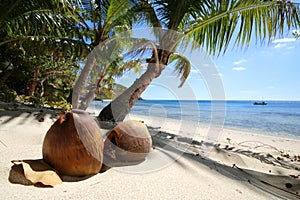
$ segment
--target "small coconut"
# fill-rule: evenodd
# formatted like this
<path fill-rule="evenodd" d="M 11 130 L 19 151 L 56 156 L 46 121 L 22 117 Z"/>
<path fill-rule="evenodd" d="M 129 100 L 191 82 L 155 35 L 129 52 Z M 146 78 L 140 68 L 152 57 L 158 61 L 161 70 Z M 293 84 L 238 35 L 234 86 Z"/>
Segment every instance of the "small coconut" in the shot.
<path fill-rule="evenodd" d="M 129 120 L 121 123 L 114 127 L 107 137 L 104 143 L 104 154 L 110 158 L 116 161 L 125 162 L 136 162 L 144 160 L 147 155 L 152 149 L 152 140 L 146 125 L 138 121 L 133 120 Z"/>
<path fill-rule="evenodd" d="M 50 127 L 44 139 L 42 150 L 44 161 L 53 167 L 60 175 L 77 176 L 84 176 L 96 174 L 100 171 L 103 160 L 103 148 L 104 146 L 101 131 L 96 121 L 84 111 L 80 110 L 72 110 L 72 111 L 60 116 L 58 120 Z"/>

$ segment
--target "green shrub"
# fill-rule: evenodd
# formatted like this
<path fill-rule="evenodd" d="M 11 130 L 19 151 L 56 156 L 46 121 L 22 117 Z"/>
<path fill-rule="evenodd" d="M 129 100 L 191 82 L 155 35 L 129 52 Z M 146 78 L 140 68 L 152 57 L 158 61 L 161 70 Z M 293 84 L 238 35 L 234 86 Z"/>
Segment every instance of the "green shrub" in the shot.
<path fill-rule="evenodd" d="M 0 87 L 0 101 L 7 102 L 15 102 L 17 97 L 17 92 L 11 89 L 10 89 L 5 85 L 1 86 Z"/>

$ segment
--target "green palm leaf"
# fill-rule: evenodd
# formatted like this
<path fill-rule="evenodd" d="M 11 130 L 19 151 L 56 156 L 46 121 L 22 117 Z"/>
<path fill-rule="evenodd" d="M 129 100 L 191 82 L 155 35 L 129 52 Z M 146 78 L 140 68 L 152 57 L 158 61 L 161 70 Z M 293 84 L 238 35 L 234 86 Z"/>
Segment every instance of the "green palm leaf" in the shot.
<path fill-rule="evenodd" d="M 69 2 L 67 0 L 45 1 L 38 0 L 28 1 L 17 1 L 12 5 L 11 1 L 6 0 L 1 3 L 2 4 L 1 11 L 4 11 L 0 17 L 0 33 L 5 34 L 10 37 L 16 36 L 35 36 L 40 35 L 65 36 L 71 28 L 66 26 L 66 24 L 70 24 L 71 27 L 76 22 L 78 14 L 76 9 L 70 6 Z M 67 6 L 61 6 L 67 3 Z"/>
<path fill-rule="evenodd" d="M 233 35 L 236 35 L 235 44 L 239 46 L 249 45 L 252 35 L 262 42 L 266 40 L 270 41 L 272 39 L 283 34 L 285 29 L 289 30 L 292 27 L 299 27 L 299 5 L 288 1 L 281 1 L 265 0 L 267 1 L 256 0 L 242 1 L 244 0 L 230 1 L 210 1 L 211 5 L 205 5 L 189 23 L 184 33 L 185 33 L 187 41 L 193 40 L 193 48 L 205 47 L 210 54 L 218 54 L 221 52 L 225 52 L 229 43 L 232 39 Z"/>
<path fill-rule="evenodd" d="M 191 64 L 188 58 L 183 55 L 175 53 L 173 53 L 170 57 L 170 63 L 174 62 L 175 63 L 175 67 L 174 71 L 180 79 L 181 82 L 179 86 L 178 86 L 179 88 L 182 87 L 190 73 L 191 69 Z"/>

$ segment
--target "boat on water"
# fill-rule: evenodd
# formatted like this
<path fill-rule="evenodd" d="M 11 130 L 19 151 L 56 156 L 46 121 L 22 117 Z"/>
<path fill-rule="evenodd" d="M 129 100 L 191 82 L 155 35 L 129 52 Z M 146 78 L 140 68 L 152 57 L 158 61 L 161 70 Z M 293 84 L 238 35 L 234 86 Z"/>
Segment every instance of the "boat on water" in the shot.
<path fill-rule="evenodd" d="M 260 101 L 262 102 L 255 102 L 252 104 L 257 105 L 266 105 L 268 104 L 264 101 Z"/>

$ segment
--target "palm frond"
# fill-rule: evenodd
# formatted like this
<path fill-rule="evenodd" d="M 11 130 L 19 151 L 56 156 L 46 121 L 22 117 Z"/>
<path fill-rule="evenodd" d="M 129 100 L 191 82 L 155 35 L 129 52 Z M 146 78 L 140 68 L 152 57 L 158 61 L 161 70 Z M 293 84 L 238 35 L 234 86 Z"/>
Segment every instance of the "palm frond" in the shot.
<path fill-rule="evenodd" d="M 178 86 L 179 88 L 182 87 L 190 73 L 191 69 L 191 64 L 188 58 L 183 55 L 175 53 L 173 53 L 170 57 L 170 63 L 174 62 L 175 63 L 175 67 L 174 71 L 180 79 L 181 82 L 179 86 Z"/>
<path fill-rule="evenodd" d="M 229 43 L 232 39 L 234 35 L 236 35 L 235 44 L 238 46 L 244 46 L 249 44 L 252 36 L 254 36 L 263 43 L 265 40 L 269 41 L 275 37 L 282 35 L 287 28 L 288 31 L 292 27 L 299 27 L 299 5 L 289 1 L 281 1 L 267 0 L 263 1 L 259 0 L 253 0 L 245 1 L 241 0 L 231 1 L 220 0 L 218 1 L 208 1 L 211 3 L 206 5 L 204 4 L 195 17 L 189 23 L 186 27 L 191 27 L 185 31 L 185 38 L 189 41 L 193 40 L 194 48 L 204 47 L 212 54 L 218 54 L 226 51 Z"/>
<path fill-rule="evenodd" d="M 36 38 L 40 38 L 40 40 L 45 40 L 48 38 L 78 38 L 78 40 L 83 40 L 83 35 L 80 30 L 84 28 L 78 24 L 76 26 L 76 21 L 78 18 L 79 14 L 74 6 L 72 6 L 68 0 L 56 0 L 50 1 L 34 0 L 32 1 L 16 1 L 14 5 L 13 5 L 7 1 L 2 2 L 4 9 L 8 10 L 5 14 L 0 15 L 0 34 L 2 37 L 0 40 L 0 45 L 6 44 L 12 42 L 23 42 L 29 39 Z M 10 6 L 13 6 L 14 8 L 13 12 L 9 10 Z"/>
<path fill-rule="evenodd" d="M 129 8 L 130 4 L 129 5 L 129 0 L 110 0 L 109 4 L 110 4 L 106 13 L 106 16 L 104 25 L 104 29 L 110 30 L 114 29 L 110 26 L 113 24 L 117 21 L 119 21 L 115 19 L 118 18 L 120 16 L 125 17 L 124 13 L 126 13 Z"/>
<path fill-rule="evenodd" d="M 128 62 L 126 62 L 122 65 L 121 66 L 120 68 L 124 71 L 127 71 L 132 70 L 137 74 L 141 73 L 142 69 L 141 63 L 142 65 L 142 60 L 132 60 Z"/>
<path fill-rule="evenodd" d="M 149 1 L 147 0 L 140 0 L 139 2 L 134 5 L 133 10 L 136 14 L 140 16 L 140 23 L 145 25 L 146 24 L 150 25 L 152 27 L 162 27 L 162 24 L 157 14 L 155 9 L 155 5 L 151 5 L 153 4 Z"/>

